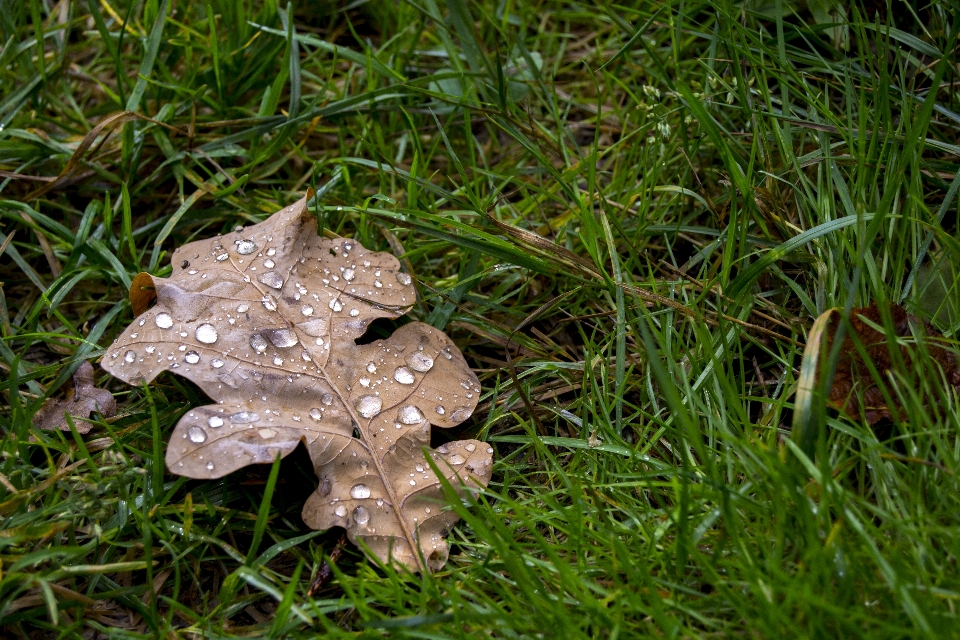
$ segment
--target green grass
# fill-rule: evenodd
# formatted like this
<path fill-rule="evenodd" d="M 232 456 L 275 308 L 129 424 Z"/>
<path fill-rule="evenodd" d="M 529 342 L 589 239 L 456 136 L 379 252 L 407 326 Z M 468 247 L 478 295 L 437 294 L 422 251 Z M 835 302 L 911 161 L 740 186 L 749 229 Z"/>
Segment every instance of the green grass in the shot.
<path fill-rule="evenodd" d="M 960 444 L 956 398 L 933 366 L 889 372 L 909 420 L 872 427 L 818 405 L 808 408 L 811 441 L 800 447 L 789 437 L 803 348 L 812 320 L 829 308 L 900 302 L 954 337 L 960 312 L 957 186 L 960 167 L 959 15 L 955 3 L 850 5 L 841 26 L 810 2 L 613 4 L 462 0 L 353 3 L 149 0 L 21 0 L 0 4 L 0 244 L 11 238 L 0 263 L 2 404 L 0 420 L 0 627 L 5 637 L 413 637 L 958 637 L 960 600 Z M 94 420 L 90 434 L 37 432 L 30 419 L 45 397 L 58 392 L 80 361 L 95 359 L 133 316 L 125 292 L 136 272 L 166 275 L 174 246 L 264 218 L 312 186 L 322 192 L 315 210 L 325 231 L 355 237 L 372 249 L 400 251 L 422 287 L 413 315 L 449 332 L 484 382 L 481 408 L 455 436 L 478 435 L 496 447 L 494 479 L 452 533 L 453 553 L 444 571 L 419 577 L 375 564 L 347 548 L 330 583 L 310 598 L 306 590 L 341 534 L 306 530 L 298 513 L 317 481 L 302 449 L 274 468 L 248 468 L 216 482 L 186 481 L 163 468 L 164 442 L 180 415 L 206 400 L 192 384 L 167 373 L 146 389 L 97 376 L 118 398 L 118 417 Z"/>

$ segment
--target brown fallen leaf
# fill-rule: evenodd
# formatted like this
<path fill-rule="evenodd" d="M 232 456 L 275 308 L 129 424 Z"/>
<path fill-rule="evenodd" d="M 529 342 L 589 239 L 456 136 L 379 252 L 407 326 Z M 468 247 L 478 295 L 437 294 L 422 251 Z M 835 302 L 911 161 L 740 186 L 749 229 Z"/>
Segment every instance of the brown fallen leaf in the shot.
<path fill-rule="evenodd" d="M 65 413 L 78 418 L 88 418 L 95 410 L 105 417 L 113 417 L 116 413 L 116 402 L 111 392 L 95 387 L 94 370 L 89 362 L 84 361 L 72 376 L 73 384 L 66 392 L 63 399 L 49 398 L 33 417 L 33 424 L 39 428 L 49 430 L 59 429 L 65 431 L 70 430 L 65 417 Z M 75 420 L 74 425 L 78 433 L 85 434 L 90 431 L 91 425 L 82 420 Z"/>
<path fill-rule="evenodd" d="M 147 382 L 168 369 L 193 381 L 218 402 L 191 410 L 178 422 L 167 449 L 166 460 L 169 470 L 191 478 L 218 478 L 251 463 L 268 463 L 291 452 L 301 441 L 307 446 L 320 484 L 303 508 L 303 520 L 313 528 L 345 527 L 349 539 L 385 562 L 391 558 L 415 570 L 440 569 L 448 559 L 446 533 L 459 517 L 446 507 L 434 468 L 460 492 L 486 485 L 491 475 L 492 448 L 477 440 L 457 441 L 429 450 L 430 425 L 449 428 L 467 419 L 476 407 L 480 383 L 448 336 L 419 321 L 404 325 L 389 338 L 358 346 L 355 341 L 375 318 L 398 318 L 416 301 L 412 280 L 393 255 L 369 251 L 352 239 L 320 239 L 304 198 L 253 227 L 185 245 L 173 252 L 173 272 L 169 280 L 140 273 L 134 282 L 131 299 L 144 306 L 155 296 L 157 301 L 126 329 L 103 358 L 102 367 L 130 384 Z"/>
<path fill-rule="evenodd" d="M 830 405 L 851 415 L 861 417 L 872 425 L 884 418 L 896 419 L 902 408 L 899 404 L 888 406 L 884 397 L 884 391 L 896 404 L 897 394 L 889 385 L 887 372 L 897 367 L 919 366 L 917 345 L 911 340 L 899 345 L 901 363 L 893 360 L 887 335 L 868 324 L 884 327 L 879 308 L 875 303 L 868 307 L 852 309 L 849 329 L 840 350 L 840 357 L 827 400 Z M 897 337 L 911 338 L 915 335 L 920 339 L 932 359 L 937 362 L 946 374 L 948 384 L 960 389 L 960 372 L 955 355 L 936 343 L 945 338 L 931 324 L 909 314 L 900 306 L 890 305 L 893 332 Z M 835 309 L 826 313 L 831 314 L 828 339 L 823 342 L 822 356 L 828 353 L 838 327 L 839 310 Z M 855 345 L 854 337 L 859 340 L 869 360 L 884 382 L 883 389 L 877 383 Z"/>

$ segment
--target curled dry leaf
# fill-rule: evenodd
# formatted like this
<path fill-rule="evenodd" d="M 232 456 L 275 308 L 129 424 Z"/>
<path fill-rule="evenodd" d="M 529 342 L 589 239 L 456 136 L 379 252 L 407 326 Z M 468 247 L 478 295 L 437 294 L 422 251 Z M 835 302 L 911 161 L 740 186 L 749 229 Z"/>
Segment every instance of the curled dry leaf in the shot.
<path fill-rule="evenodd" d="M 449 555 L 445 535 L 458 517 L 445 506 L 435 469 L 461 491 L 488 483 L 493 449 L 476 440 L 456 441 L 429 451 L 430 424 L 447 429 L 469 418 L 476 406 L 480 389 L 478 380 L 448 336 L 428 325 L 414 321 L 398 329 L 390 338 L 358 346 L 355 341 L 375 318 L 398 318 L 415 302 L 415 288 L 393 255 L 369 251 L 351 239 L 320 239 L 303 199 L 259 224 L 229 234 L 186 244 L 175 251 L 169 280 L 142 274 L 133 283 L 132 300 L 143 308 L 154 295 L 157 302 L 120 335 L 101 363 L 108 372 L 130 383 L 148 382 L 166 368 L 193 381 L 218 402 L 191 410 L 179 421 L 167 448 L 166 463 L 172 472 L 194 478 L 218 478 L 251 463 L 269 463 L 305 443 L 320 483 L 303 508 L 303 520 L 313 528 L 343 527 L 354 544 L 360 541 L 380 560 L 392 559 L 416 570 L 441 568 Z"/>
<path fill-rule="evenodd" d="M 920 366 L 917 346 L 911 339 L 899 345 L 899 361 L 892 357 L 891 346 L 886 333 L 876 330 L 871 324 L 884 327 L 880 311 L 876 304 L 866 307 L 853 309 L 850 318 L 850 326 L 840 350 L 840 357 L 828 396 L 828 404 L 853 416 L 860 416 L 872 425 L 884 418 L 896 418 L 902 406 L 887 406 L 884 393 L 896 402 L 897 394 L 889 385 L 889 371 L 896 368 Z M 922 341 L 930 357 L 940 365 L 947 377 L 947 382 L 955 388 L 960 387 L 960 371 L 954 354 L 936 343 L 944 337 L 932 325 L 909 314 L 901 306 L 891 305 L 889 309 L 893 332 L 899 338 L 911 338 L 915 335 Z M 825 358 L 837 330 L 840 310 L 834 309 L 827 312 L 829 338 L 821 345 L 821 356 Z M 884 387 L 879 386 L 856 346 L 855 339 L 859 341 L 869 360 L 884 382 Z"/>
<path fill-rule="evenodd" d="M 111 392 L 95 387 L 94 370 L 91 363 L 84 361 L 72 376 L 73 384 L 67 391 L 63 399 L 49 398 L 33 417 L 33 424 L 41 429 L 70 431 L 64 414 L 80 418 L 88 418 L 95 410 L 105 417 L 113 417 L 116 413 L 116 402 Z M 88 423 L 79 420 L 74 422 L 75 429 L 82 434 L 88 433 L 91 427 Z"/>

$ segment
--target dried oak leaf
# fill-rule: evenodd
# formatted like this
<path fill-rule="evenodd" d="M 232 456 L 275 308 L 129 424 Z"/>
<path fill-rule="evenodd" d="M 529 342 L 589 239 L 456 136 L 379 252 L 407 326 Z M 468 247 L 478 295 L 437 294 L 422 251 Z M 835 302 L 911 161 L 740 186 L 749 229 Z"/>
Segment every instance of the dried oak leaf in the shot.
<path fill-rule="evenodd" d="M 105 417 L 113 417 L 116 413 L 116 402 L 111 392 L 95 387 L 94 370 L 89 362 L 84 361 L 72 376 L 73 386 L 67 389 L 64 399 L 49 398 L 33 417 L 33 424 L 41 429 L 70 431 L 64 414 L 80 418 L 88 418 L 95 410 Z M 79 433 L 84 434 L 90 432 L 91 426 L 83 420 L 74 421 L 74 426 Z"/>
<path fill-rule="evenodd" d="M 877 330 L 869 324 L 884 327 L 879 307 L 875 303 L 867 307 L 852 309 L 849 327 L 840 350 L 840 357 L 828 396 L 828 404 L 853 416 L 860 416 L 872 425 L 884 418 L 895 419 L 902 408 L 898 405 L 888 406 L 884 397 L 884 390 L 896 404 L 897 394 L 889 385 L 888 371 L 901 366 L 907 367 L 922 366 L 916 344 L 907 341 L 899 345 L 900 363 L 891 358 L 891 346 L 886 333 Z M 954 354 L 936 343 L 945 338 L 929 323 L 909 314 L 900 306 L 890 305 L 889 312 L 891 317 L 893 333 L 899 338 L 909 338 L 915 335 L 922 340 L 929 357 L 937 362 L 946 374 L 948 384 L 960 389 L 960 370 Z M 823 353 L 828 353 L 838 327 L 839 310 L 835 309 L 826 313 L 831 314 L 828 340 L 825 340 Z M 856 347 L 855 338 L 860 342 L 870 362 L 884 381 L 884 388 L 880 387 Z"/>
<path fill-rule="evenodd" d="M 477 378 L 447 335 L 419 321 L 402 326 L 389 338 L 359 346 L 355 341 L 375 318 L 399 318 L 415 300 L 415 288 L 393 255 L 369 251 L 352 239 L 320 239 L 304 198 L 259 224 L 229 234 L 187 244 L 173 252 L 173 272 L 169 280 L 142 274 L 133 282 L 132 300 L 141 307 L 155 294 L 157 302 L 122 333 L 101 361 L 105 370 L 129 383 L 148 382 L 166 368 L 193 381 L 218 402 L 190 410 L 179 422 L 167 447 L 166 464 L 172 472 L 192 478 L 218 478 L 251 463 L 269 463 L 305 443 L 320 483 L 303 508 L 303 520 L 314 529 L 342 526 L 353 543 L 364 542 L 368 551 L 385 562 L 391 558 L 415 570 L 441 568 L 449 556 L 445 535 L 459 516 L 446 508 L 434 467 L 458 490 L 485 485 L 491 476 L 492 449 L 477 440 L 455 441 L 429 451 L 430 426 L 452 427 L 468 418 L 475 409 L 480 389 Z"/>

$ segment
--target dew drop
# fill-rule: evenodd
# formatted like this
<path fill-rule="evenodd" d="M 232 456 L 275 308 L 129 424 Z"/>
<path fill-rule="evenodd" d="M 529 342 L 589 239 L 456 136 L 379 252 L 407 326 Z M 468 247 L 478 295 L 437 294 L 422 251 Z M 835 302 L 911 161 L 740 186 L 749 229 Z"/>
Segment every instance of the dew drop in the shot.
<path fill-rule="evenodd" d="M 261 332 L 276 348 L 286 348 L 294 346 L 299 342 L 296 332 L 290 329 L 274 329 L 272 330 L 265 330 Z"/>
<path fill-rule="evenodd" d="M 424 468 L 422 464 L 417 464 L 415 468 L 417 472 L 424 472 Z"/>
<path fill-rule="evenodd" d="M 257 248 L 256 244 L 249 240 L 242 240 L 237 243 L 237 252 L 242 255 L 248 255 L 253 253 Z"/>
<path fill-rule="evenodd" d="M 217 416 L 212 416 L 207 420 L 208 425 L 212 428 L 218 428 L 223 426 L 224 421 L 221 417 Z"/>
<path fill-rule="evenodd" d="M 423 416 L 419 410 L 414 405 L 408 405 L 400 409 L 398 413 L 398 418 L 399 422 L 409 425 L 419 423 L 423 420 Z"/>
<path fill-rule="evenodd" d="M 283 286 L 283 278 L 275 272 L 271 271 L 260 275 L 258 279 L 260 282 L 274 289 L 281 289 Z"/>
<path fill-rule="evenodd" d="M 334 511 L 335 515 L 339 517 L 343 517 L 347 515 L 347 510 L 345 506 L 343 505 L 338 505 L 335 509 Z"/>
<path fill-rule="evenodd" d="M 173 320 L 171 316 L 167 313 L 160 313 L 155 317 L 155 322 L 158 327 L 162 329 L 170 329 L 173 325 Z"/>
<path fill-rule="evenodd" d="M 269 248 L 266 253 L 267 255 L 272 257 L 273 256 L 276 254 L 276 249 L 274 248 Z"/>
<path fill-rule="evenodd" d="M 133 363 L 136 359 L 136 354 L 134 351 L 130 350 L 124 354 L 124 361 L 128 363 Z"/>
<path fill-rule="evenodd" d="M 354 510 L 353 514 L 353 518 L 355 522 L 359 525 L 364 525 L 368 523 L 370 519 L 370 515 L 368 510 L 364 506 L 359 506 Z"/>
<path fill-rule="evenodd" d="M 352 281 L 355 277 L 355 272 L 353 268 L 348 268 L 344 270 L 343 275 L 344 280 L 348 281 L 348 282 Z"/>
<path fill-rule="evenodd" d="M 264 259 L 264 266 L 267 268 L 271 268 L 275 267 L 275 263 L 274 261 L 270 259 L 266 259 L 265 261 Z"/>
<path fill-rule="evenodd" d="M 462 422 L 468 419 L 472 413 L 472 409 L 466 406 L 462 406 L 457 408 L 451 413 L 450 418 L 453 421 L 458 422 Z"/>
<path fill-rule="evenodd" d="M 321 403 L 327 406 L 332 405 L 334 399 L 334 395 L 330 393 L 324 393 L 320 399 Z"/>
<path fill-rule="evenodd" d="M 357 410 L 360 415 L 366 418 L 371 418 L 377 415 L 380 411 L 382 407 L 382 402 L 379 397 L 371 395 L 364 395 L 357 399 L 355 405 Z"/>
<path fill-rule="evenodd" d="M 426 514 L 430 514 L 431 512 L 431 508 L 426 506 L 424 510 Z"/>
<path fill-rule="evenodd" d="M 301 309 L 301 314 L 305 316 L 309 316 L 313 315 L 314 309 L 312 306 L 308 305 L 304 305 Z"/>
<path fill-rule="evenodd" d="M 436 413 L 440 415 L 441 415 L 445 414 L 445 409 L 442 405 L 438 405 L 436 408 Z"/>
<path fill-rule="evenodd" d="M 196 443 L 200 443 L 204 442 L 207 438 L 205 431 L 201 427 L 193 426 L 188 429 L 187 434 L 190 441 Z"/>
<path fill-rule="evenodd" d="M 401 384 L 408 385 L 415 383 L 415 376 L 409 368 L 405 367 L 398 367 L 394 373 L 394 380 Z"/>
<path fill-rule="evenodd" d="M 363 484 L 357 484 L 352 487 L 350 491 L 350 495 L 355 499 L 365 499 L 370 497 L 371 493 L 370 488 Z"/>
<path fill-rule="evenodd" d="M 236 311 L 239 313 L 246 313 L 249 309 L 249 305 L 245 303 L 241 303 L 241 304 L 237 306 Z"/>
<path fill-rule="evenodd" d="M 261 354 L 265 352 L 268 346 L 266 339 L 259 333 L 255 333 L 250 336 L 249 343 L 256 353 Z"/>
<path fill-rule="evenodd" d="M 408 356 L 407 360 L 407 364 L 413 369 L 420 372 L 426 372 L 431 370 L 435 360 L 421 351 L 415 351 Z"/>
<path fill-rule="evenodd" d="M 262 298 L 262 303 L 265 308 L 269 311 L 274 311 L 277 309 L 277 305 L 275 301 L 271 296 L 267 295 Z"/>
<path fill-rule="evenodd" d="M 406 286 L 410 284 L 412 280 L 410 275 L 406 273 L 402 272 L 397 272 L 396 279 L 401 285 Z"/>
<path fill-rule="evenodd" d="M 453 465 L 458 465 L 462 464 L 466 461 L 462 456 L 458 454 L 454 454 L 448 458 L 449 462 Z"/>
<path fill-rule="evenodd" d="M 206 344 L 212 344 L 216 342 L 218 338 L 218 333 L 215 327 L 209 323 L 205 323 L 196 328 L 195 337 L 199 342 Z"/>
<path fill-rule="evenodd" d="M 200 360 L 200 356 L 198 352 L 194 351 L 186 352 L 184 359 L 188 364 L 197 364 Z"/>
<path fill-rule="evenodd" d="M 304 349 L 301 354 L 302 359 L 305 361 L 311 361 L 312 359 L 311 354 L 305 349 Z"/>
<path fill-rule="evenodd" d="M 259 416 L 257 413 L 245 411 L 240 411 L 229 416 L 229 420 L 234 424 L 247 424 L 259 421 Z"/>
<path fill-rule="evenodd" d="M 224 364 L 225 364 L 223 360 L 218 358 L 214 358 L 210 363 L 212 368 L 218 369 L 224 366 Z"/>
<path fill-rule="evenodd" d="M 152 354 L 156 351 L 156 347 L 152 345 L 147 345 L 149 346 L 145 347 L 145 352 L 148 354 Z"/>
<path fill-rule="evenodd" d="M 327 324 L 325 320 L 321 318 L 315 319 L 303 322 L 296 325 L 298 329 L 299 329 L 309 336 L 315 337 L 323 335 L 327 333 Z"/>
<path fill-rule="evenodd" d="M 329 304 L 329 308 L 335 312 L 339 312 L 342 311 L 344 305 L 339 298 L 336 298 L 331 300 Z"/>
<path fill-rule="evenodd" d="M 208 471 L 212 471 L 213 470 L 215 466 L 213 462 L 212 461 L 208 461 L 205 466 L 205 467 Z"/>
<path fill-rule="evenodd" d="M 229 257 L 229 255 L 225 253 L 216 256 L 216 261 L 221 262 L 227 260 Z"/>
<path fill-rule="evenodd" d="M 277 434 L 275 430 L 267 428 L 257 430 L 259 435 L 262 439 L 270 439 L 274 438 Z"/>
<path fill-rule="evenodd" d="M 278 356 L 275 356 L 273 360 L 274 365 L 279 366 L 283 365 L 283 359 Z"/>
<path fill-rule="evenodd" d="M 319 421 L 322 417 L 322 413 L 319 408 L 311 408 L 308 414 L 312 419 Z"/>
<path fill-rule="evenodd" d="M 494 451 L 492 447 L 488 447 L 486 451 L 486 453 L 491 454 L 493 454 Z"/>
<path fill-rule="evenodd" d="M 366 368 L 367 372 L 372 374 L 376 372 L 377 368 L 375 364 L 371 362 L 371 363 L 368 364 Z"/>
<path fill-rule="evenodd" d="M 469 443 L 464 447 L 467 452 L 474 452 L 477 446 L 473 443 Z"/>

